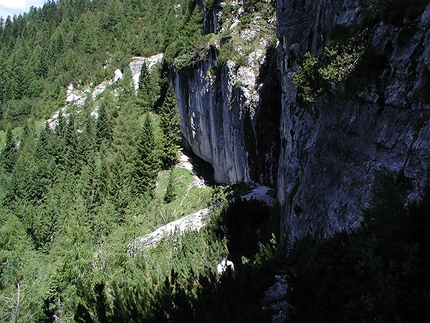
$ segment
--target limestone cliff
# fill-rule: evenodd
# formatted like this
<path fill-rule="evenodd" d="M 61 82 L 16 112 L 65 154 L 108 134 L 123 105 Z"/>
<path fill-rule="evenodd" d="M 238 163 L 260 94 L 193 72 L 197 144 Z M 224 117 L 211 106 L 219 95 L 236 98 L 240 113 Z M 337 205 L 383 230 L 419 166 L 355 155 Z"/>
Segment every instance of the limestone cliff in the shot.
<path fill-rule="evenodd" d="M 262 26 L 270 24 L 270 19 L 262 19 L 256 13 L 247 28 L 239 28 L 243 13 L 243 2 L 234 1 L 221 4 L 205 17 L 210 25 L 205 30 L 223 35 L 210 42 L 206 56 L 189 67 L 174 71 L 173 77 L 181 118 L 181 128 L 185 141 L 194 152 L 214 167 L 216 181 L 226 183 L 257 180 L 260 173 L 264 173 L 264 180 L 277 186 L 278 200 L 281 206 L 282 231 L 287 232 L 292 239 L 310 233 L 319 238 L 327 237 L 340 230 L 349 230 L 360 224 L 362 210 L 372 205 L 381 178 L 385 173 L 395 178 L 406 204 L 418 200 L 429 180 L 430 156 L 430 65 L 430 6 L 424 0 L 413 0 L 411 7 L 406 10 L 402 1 L 393 1 L 388 7 L 386 1 L 365 0 L 277 0 L 276 5 L 278 46 L 274 47 Z M 300 72 L 307 54 L 321 60 L 332 43 L 344 44 L 351 39 L 358 40 L 363 47 L 360 57 L 346 67 L 349 74 L 341 83 L 334 83 L 311 90 L 317 91 L 315 97 L 307 102 L 300 100 L 297 84 L 293 82 L 293 73 Z M 225 59 L 224 42 L 230 42 L 233 49 L 230 59 Z M 259 45 L 244 54 L 246 38 Z M 222 11 L 235 12 L 227 19 Z M 273 1 L 265 1 L 267 6 L 273 5 Z M 350 46 L 351 52 L 359 50 Z"/>
<path fill-rule="evenodd" d="M 278 199 L 282 208 L 282 228 L 294 238 L 309 233 L 321 238 L 331 235 L 336 231 L 353 228 L 361 221 L 361 210 L 370 206 L 374 198 L 381 175 L 387 173 L 395 178 L 400 190 L 404 193 L 405 204 L 418 200 L 423 188 L 429 182 L 430 148 L 429 72 L 430 64 L 430 5 L 414 16 L 405 16 L 397 2 L 380 11 L 385 16 L 374 16 L 372 20 L 366 22 L 367 17 L 377 9 L 369 7 L 372 1 L 345 0 L 294 1 L 282 0 L 277 2 L 280 68 L 282 79 L 281 148 L 278 177 Z M 354 71 L 351 78 L 356 81 L 355 86 L 347 91 L 334 90 L 321 95 L 313 102 L 306 104 L 298 102 L 297 88 L 292 81 L 292 73 L 297 72 L 306 52 L 316 56 L 321 55 L 324 49 L 340 32 L 364 35 L 366 50 L 370 53 L 360 70 Z M 414 5 L 422 5 L 424 1 L 415 1 Z"/>
<path fill-rule="evenodd" d="M 262 173 L 265 182 L 275 183 L 279 145 L 280 90 L 277 84 L 276 58 L 271 41 L 274 37 L 274 26 L 261 15 L 253 15 L 251 23 L 246 27 L 239 27 L 240 20 L 244 12 L 242 3 L 234 1 L 228 4 L 222 3 L 206 16 L 212 18 L 206 20 L 211 26 L 205 29 L 212 31 L 220 31 L 219 35 L 214 35 L 209 43 L 206 56 L 188 67 L 174 70 L 173 78 L 181 119 L 180 124 L 184 141 L 196 154 L 214 167 L 214 175 L 216 182 L 229 183 L 240 181 L 248 182 L 259 179 Z M 235 13 L 230 16 L 222 15 L 223 10 Z M 222 54 L 227 58 L 220 62 Z M 232 52 L 225 55 L 226 48 Z M 219 22 L 217 26 L 212 25 Z"/>

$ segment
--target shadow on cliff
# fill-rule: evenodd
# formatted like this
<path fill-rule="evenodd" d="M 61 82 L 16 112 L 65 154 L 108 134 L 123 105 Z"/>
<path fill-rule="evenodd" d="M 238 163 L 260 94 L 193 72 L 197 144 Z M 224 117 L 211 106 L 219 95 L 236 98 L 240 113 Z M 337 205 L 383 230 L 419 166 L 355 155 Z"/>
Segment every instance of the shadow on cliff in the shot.
<path fill-rule="evenodd" d="M 183 154 L 186 155 L 189 161 L 192 166 L 191 170 L 194 175 L 203 180 L 204 180 L 204 184 L 208 186 L 212 186 L 216 185 L 214 178 L 214 170 L 211 164 L 205 161 L 195 154 L 192 150 L 184 148 L 182 151 Z"/>
<path fill-rule="evenodd" d="M 430 280 L 428 274 L 430 267 L 428 252 L 430 245 L 430 186 L 421 202 L 406 207 L 402 201 L 403 190 L 398 181 L 386 177 L 380 186 L 373 207 L 363 211 L 364 219 L 361 226 L 352 233 L 340 232 L 331 238 L 319 241 L 310 236 L 304 238 L 297 242 L 288 257 L 286 266 L 289 286 L 287 301 L 289 305 L 288 322 L 302 323 L 322 322 L 427 322 L 430 315 Z"/>
<path fill-rule="evenodd" d="M 280 150 L 280 125 L 282 106 L 282 90 L 280 84 L 280 79 L 279 72 L 277 68 L 277 53 L 274 47 L 267 48 L 265 63 L 259 69 L 257 84 L 263 84 L 259 90 L 260 94 L 260 107 L 256 115 L 252 117 L 248 114 L 245 118 L 244 122 L 245 136 L 245 143 L 248 153 L 248 162 L 250 169 L 250 176 L 252 180 L 262 183 L 260 179 L 261 175 L 265 184 L 276 185 L 276 180 Z"/>

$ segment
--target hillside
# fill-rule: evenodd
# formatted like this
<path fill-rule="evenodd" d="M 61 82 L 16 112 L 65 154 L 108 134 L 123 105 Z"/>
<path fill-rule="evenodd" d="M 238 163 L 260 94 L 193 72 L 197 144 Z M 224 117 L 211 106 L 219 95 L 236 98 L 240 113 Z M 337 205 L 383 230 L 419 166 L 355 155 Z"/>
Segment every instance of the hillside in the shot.
<path fill-rule="evenodd" d="M 429 163 L 430 5 L 428 0 L 413 0 L 409 6 L 401 0 L 244 0 L 166 0 L 49 0 L 43 7 L 14 18 L 2 18 L 0 27 L 0 322 L 214 322 L 224 318 L 232 322 L 427 322 L 430 313 L 429 248 Z M 228 277 L 215 273 L 221 252 L 228 252 L 236 270 Z"/>

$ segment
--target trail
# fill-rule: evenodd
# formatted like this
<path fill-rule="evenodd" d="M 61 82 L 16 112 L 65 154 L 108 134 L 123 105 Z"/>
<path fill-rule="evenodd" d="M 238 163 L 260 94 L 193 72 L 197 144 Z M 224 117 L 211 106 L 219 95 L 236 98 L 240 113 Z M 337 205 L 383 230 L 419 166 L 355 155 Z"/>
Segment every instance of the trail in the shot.
<path fill-rule="evenodd" d="M 144 249 L 148 247 L 155 247 L 165 236 L 174 234 L 175 233 L 182 234 L 187 231 L 197 231 L 205 226 L 206 222 L 215 206 L 211 206 L 200 210 L 194 213 L 185 216 L 160 227 L 151 233 L 141 237 L 136 238 L 133 242 L 128 245 L 127 249 L 129 254 L 136 255 Z M 180 161 L 177 166 L 185 168 L 191 171 L 195 178 L 189 186 L 180 204 L 181 205 L 186 198 L 191 188 L 195 186 L 201 188 L 207 186 L 204 180 L 198 177 L 193 165 L 188 156 L 182 153 L 181 152 Z M 253 199 L 260 200 L 270 205 L 273 205 L 274 199 L 268 195 L 270 188 L 262 185 L 256 185 L 250 192 L 240 197 L 247 200 Z"/>

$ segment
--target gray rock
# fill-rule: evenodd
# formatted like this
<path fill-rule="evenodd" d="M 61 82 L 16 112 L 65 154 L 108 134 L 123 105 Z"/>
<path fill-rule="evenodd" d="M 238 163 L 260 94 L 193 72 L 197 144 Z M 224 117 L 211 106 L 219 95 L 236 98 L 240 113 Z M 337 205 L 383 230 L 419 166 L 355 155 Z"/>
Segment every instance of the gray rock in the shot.
<path fill-rule="evenodd" d="M 428 69 L 429 38 L 428 31 L 428 6 L 420 21 L 422 28 L 416 30 L 406 42 L 402 37 L 411 30 L 407 28 L 380 24 L 369 32 L 370 42 L 379 54 L 386 58 L 386 65 L 382 67 L 379 77 L 371 81 L 365 92 L 358 93 L 357 97 L 344 98 L 331 95 L 319 98 L 315 103 L 305 107 L 298 107 L 295 87 L 290 77 L 306 51 L 318 55 L 327 43 L 331 32 L 338 26 L 350 25 L 357 22 L 359 1 L 326 0 L 314 1 L 291 1 L 283 0 L 277 2 L 278 18 L 278 35 L 281 41 L 278 66 L 281 72 L 283 95 L 281 125 L 281 148 L 278 177 L 278 199 L 280 203 L 283 232 L 288 233 L 291 239 L 310 233 L 320 238 L 328 237 L 341 230 L 350 230 L 358 226 L 361 220 L 361 211 L 371 206 L 375 197 L 377 183 L 383 173 L 387 172 L 407 183 L 407 193 L 404 199 L 404 205 L 420 199 L 424 187 L 429 181 L 429 102 L 420 97 Z"/>

